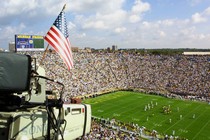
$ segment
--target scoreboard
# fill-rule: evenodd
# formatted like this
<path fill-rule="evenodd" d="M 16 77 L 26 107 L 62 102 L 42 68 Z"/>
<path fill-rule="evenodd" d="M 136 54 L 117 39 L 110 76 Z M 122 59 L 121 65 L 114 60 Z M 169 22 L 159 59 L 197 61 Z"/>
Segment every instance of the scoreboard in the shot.
<path fill-rule="evenodd" d="M 15 35 L 15 49 L 18 51 L 44 51 L 44 37 L 39 35 Z"/>

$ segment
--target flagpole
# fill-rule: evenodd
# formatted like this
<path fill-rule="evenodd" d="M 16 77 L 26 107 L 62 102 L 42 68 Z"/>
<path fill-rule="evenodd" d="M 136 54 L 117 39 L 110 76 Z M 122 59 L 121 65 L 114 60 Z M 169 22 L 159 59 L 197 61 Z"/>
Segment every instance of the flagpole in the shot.
<path fill-rule="evenodd" d="M 45 50 L 43 55 L 42 56 L 40 64 L 41 67 L 43 65 L 43 61 L 45 58 L 47 53 L 48 47 L 49 49 L 49 44 L 48 44 Z"/>
<path fill-rule="evenodd" d="M 62 10 L 63 12 L 66 7 L 66 5 L 65 3 Z"/>

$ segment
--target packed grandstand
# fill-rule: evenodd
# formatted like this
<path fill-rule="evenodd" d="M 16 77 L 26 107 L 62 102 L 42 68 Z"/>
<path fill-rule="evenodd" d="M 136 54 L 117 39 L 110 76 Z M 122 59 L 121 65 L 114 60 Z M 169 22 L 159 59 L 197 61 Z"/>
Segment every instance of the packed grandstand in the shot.
<path fill-rule="evenodd" d="M 104 52 L 90 53 L 84 53 L 75 52 L 73 53 L 74 63 L 74 68 L 68 71 L 62 60 L 57 53 L 49 52 L 43 55 L 44 52 L 20 52 L 18 53 L 28 54 L 36 58 L 38 63 L 42 63 L 46 71 L 46 76 L 61 82 L 65 85 L 65 95 L 71 97 L 77 97 L 84 98 L 114 90 L 127 90 L 132 89 L 142 91 L 149 93 L 164 94 L 177 94 L 183 96 L 192 96 L 200 100 L 210 102 L 210 67 L 209 56 L 205 55 L 194 55 L 190 56 L 182 55 L 141 55 L 134 53 L 123 53 L 119 52 L 111 53 Z M 102 124 L 93 121 L 91 133 L 82 139 L 98 139 L 96 138 L 104 139 L 111 136 L 115 139 L 137 139 L 135 136 L 129 135 L 105 128 Z M 47 90 L 57 90 L 60 88 L 55 85 L 47 84 Z"/>

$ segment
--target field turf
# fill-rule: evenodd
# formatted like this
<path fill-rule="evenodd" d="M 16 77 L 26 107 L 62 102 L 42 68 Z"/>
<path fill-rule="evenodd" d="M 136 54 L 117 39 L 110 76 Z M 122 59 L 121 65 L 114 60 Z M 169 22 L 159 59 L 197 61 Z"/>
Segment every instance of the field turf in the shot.
<path fill-rule="evenodd" d="M 85 100 L 84 103 L 90 104 L 92 109 L 92 115 L 97 117 L 110 118 L 108 119 L 114 118 L 121 121 L 126 123 L 133 122 L 140 126 L 144 126 L 150 130 L 155 130 L 159 133 L 165 135 L 165 134 L 170 135 L 174 134 L 178 136 L 192 140 L 206 140 L 210 139 L 210 106 L 206 103 L 194 101 L 171 99 L 165 97 L 134 92 L 126 91 L 120 91 L 112 93 Z"/>

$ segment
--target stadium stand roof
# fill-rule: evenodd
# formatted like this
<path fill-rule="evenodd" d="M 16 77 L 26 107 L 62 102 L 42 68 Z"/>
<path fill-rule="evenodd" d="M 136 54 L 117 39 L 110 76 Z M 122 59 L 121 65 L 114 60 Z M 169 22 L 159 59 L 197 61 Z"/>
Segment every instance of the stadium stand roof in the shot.
<path fill-rule="evenodd" d="M 184 55 L 210 55 L 210 52 L 183 52 Z"/>

